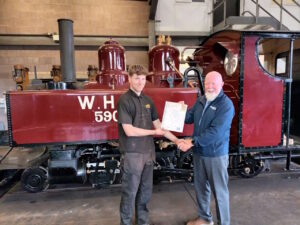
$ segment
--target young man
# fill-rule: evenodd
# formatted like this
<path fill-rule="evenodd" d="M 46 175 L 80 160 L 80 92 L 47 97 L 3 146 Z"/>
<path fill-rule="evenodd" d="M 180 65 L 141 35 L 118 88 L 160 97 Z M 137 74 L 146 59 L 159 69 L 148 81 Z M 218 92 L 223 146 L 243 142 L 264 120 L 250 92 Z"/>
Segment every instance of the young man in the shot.
<path fill-rule="evenodd" d="M 206 75 L 204 84 L 205 88 L 205 96 L 201 96 L 196 102 L 193 107 L 187 112 L 185 122 L 194 124 L 194 128 L 193 139 L 187 140 L 183 143 L 179 144 L 179 148 L 185 151 L 193 147 L 194 169 L 194 182 L 198 206 L 198 218 L 190 221 L 186 225 L 213 225 L 212 219 L 212 215 L 210 211 L 210 196 L 212 191 L 215 197 L 217 217 L 219 225 L 230 225 L 229 197 L 228 186 L 228 175 L 227 171 L 230 130 L 231 125 L 234 114 L 234 107 L 232 102 L 224 93 L 222 89 L 224 83 L 221 74 L 213 70 Z"/>
<path fill-rule="evenodd" d="M 117 107 L 118 117 L 118 126 L 120 149 L 122 156 L 121 164 L 123 173 L 122 182 L 122 194 L 120 206 L 120 211 L 121 225 L 128 225 L 132 224 L 132 219 L 134 204 L 136 211 L 136 225 L 149 225 L 149 218 L 147 204 L 150 200 L 152 194 L 153 172 L 153 162 L 155 159 L 155 147 L 152 135 L 163 135 L 170 140 L 177 144 L 178 140 L 174 135 L 167 131 L 161 129 L 161 124 L 156 110 L 152 100 L 147 96 L 142 93 L 146 83 L 146 78 L 148 71 L 142 66 L 138 65 L 134 65 L 129 68 L 129 77 L 130 89 L 120 97 Z"/>

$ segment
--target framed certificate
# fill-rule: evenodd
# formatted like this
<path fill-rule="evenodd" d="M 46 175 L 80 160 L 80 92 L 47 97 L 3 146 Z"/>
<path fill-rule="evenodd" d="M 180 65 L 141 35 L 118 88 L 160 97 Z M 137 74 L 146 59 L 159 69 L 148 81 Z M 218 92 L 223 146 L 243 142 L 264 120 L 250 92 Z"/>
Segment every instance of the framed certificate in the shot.
<path fill-rule="evenodd" d="M 162 123 L 162 129 L 163 129 L 176 132 L 183 132 L 185 118 L 187 109 L 187 105 L 179 103 L 166 101 L 163 114 Z"/>

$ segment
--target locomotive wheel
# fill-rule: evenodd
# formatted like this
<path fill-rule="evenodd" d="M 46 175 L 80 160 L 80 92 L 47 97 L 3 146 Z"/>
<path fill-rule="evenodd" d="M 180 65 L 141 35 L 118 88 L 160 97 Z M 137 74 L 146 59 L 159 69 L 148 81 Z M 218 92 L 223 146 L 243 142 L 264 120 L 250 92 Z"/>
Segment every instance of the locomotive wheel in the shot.
<path fill-rule="evenodd" d="M 184 169 L 193 169 L 193 157 L 192 150 L 190 150 L 181 155 L 179 161 L 179 165 L 178 163 L 179 168 Z"/>
<path fill-rule="evenodd" d="M 29 168 L 25 170 L 22 174 L 21 179 L 21 184 L 23 189 L 29 192 L 34 193 L 39 192 L 44 190 L 48 187 L 47 176 L 47 170 L 41 167 L 36 167 L 38 168 Z"/>
<path fill-rule="evenodd" d="M 181 169 L 191 170 L 190 174 L 189 175 L 186 179 L 186 181 L 191 182 L 193 182 L 193 154 L 192 150 L 190 150 L 181 155 L 179 160 L 178 167 Z"/>
<path fill-rule="evenodd" d="M 248 155 L 243 155 L 239 156 L 236 156 L 234 161 L 235 168 L 237 168 L 237 175 L 238 175 L 244 178 L 251 178 L 258 175 L 263 169 L 264 168 L 264 164 L 263 160 L 258 160 L 253 157 L 254 156 Z"/>

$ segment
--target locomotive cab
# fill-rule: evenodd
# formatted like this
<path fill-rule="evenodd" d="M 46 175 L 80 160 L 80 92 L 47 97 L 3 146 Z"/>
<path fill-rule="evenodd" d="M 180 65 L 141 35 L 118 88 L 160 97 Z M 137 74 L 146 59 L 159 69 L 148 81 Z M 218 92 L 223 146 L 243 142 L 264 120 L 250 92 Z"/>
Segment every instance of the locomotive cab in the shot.
<path fill-rule="evenodd" d="M 212 35 L 205 40 L 200 48 L 194 52 L 194 60 L 198 62 L 198 66 L 202 67 L 205 74 L 212 70 L 216 70 L 222 74 L 224 82 L 224 91 L 231 99 L 235 107 L 235 116 L 232 123 L 230 139 L 230 166 L 235 169 L 238 173 L 244 177 L 251 177 L 256 175 L 264 168 L 264 159 L 286 157 L 288 154 L 288 163 L 290 159 L 291 151 L 296 154 L 299 149 L 299 112 L 299 107 L 296 102 L 299 96 L 299 66 L 300 34 L 291 32 L 233 31 L 222 31 Z"/>
<path fill-rule="evenodd" d="M 290 133 L 291 137 L 295 143 L 300 143 L 300 113 L 299 115 L 300 109 L 299 104 L 297 104 L 297 101 L 300 97 L 300 40 L 295 38 L 294 44 L 293 59 L 292 74 L 291 93 L 290 126 Z M 275 51 L 275 61 L 273 66 L 274 70 L 274 75 L 285 79 L 289 79 L 289 66 L 290 56 L 288 47 L 284 48 L 281 47 L 280 52 L 276 53 Z M 287 86 L 285 90 L 286 97 L 289 93 L 289 87 Z M 286 106 L 285 111 L 285 116 L 286 118 L 289 109 Z M 274 43 L 276 41 L 277 43 L 273 45 L 278 45 L 278 41 L 274 39 Z"/>

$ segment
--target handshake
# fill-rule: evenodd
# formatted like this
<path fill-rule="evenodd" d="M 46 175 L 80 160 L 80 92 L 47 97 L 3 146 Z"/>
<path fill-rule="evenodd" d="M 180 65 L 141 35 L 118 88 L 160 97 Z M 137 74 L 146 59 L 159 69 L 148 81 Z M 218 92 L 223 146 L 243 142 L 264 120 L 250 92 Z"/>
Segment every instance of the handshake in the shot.
<path fill-rule="evenodd" d="M 185 152 L 187 151 L 193 146 L 192 139 L 177 139 L 177 141 L 175 141 L 175 143 L 181 151 Z"/>
<path fill-rule="evenodd" d="M 172 134 L 168 131 L 164 129 L 160 128 L 156 128 L 154 131 L 154 135 L 161 135 L 167 137 L 167 138 L 175 143 L 181 151 L 185 152 L 187 151 L 193 146 L 192 139 L 179 139 L 177 138 Z"/>

